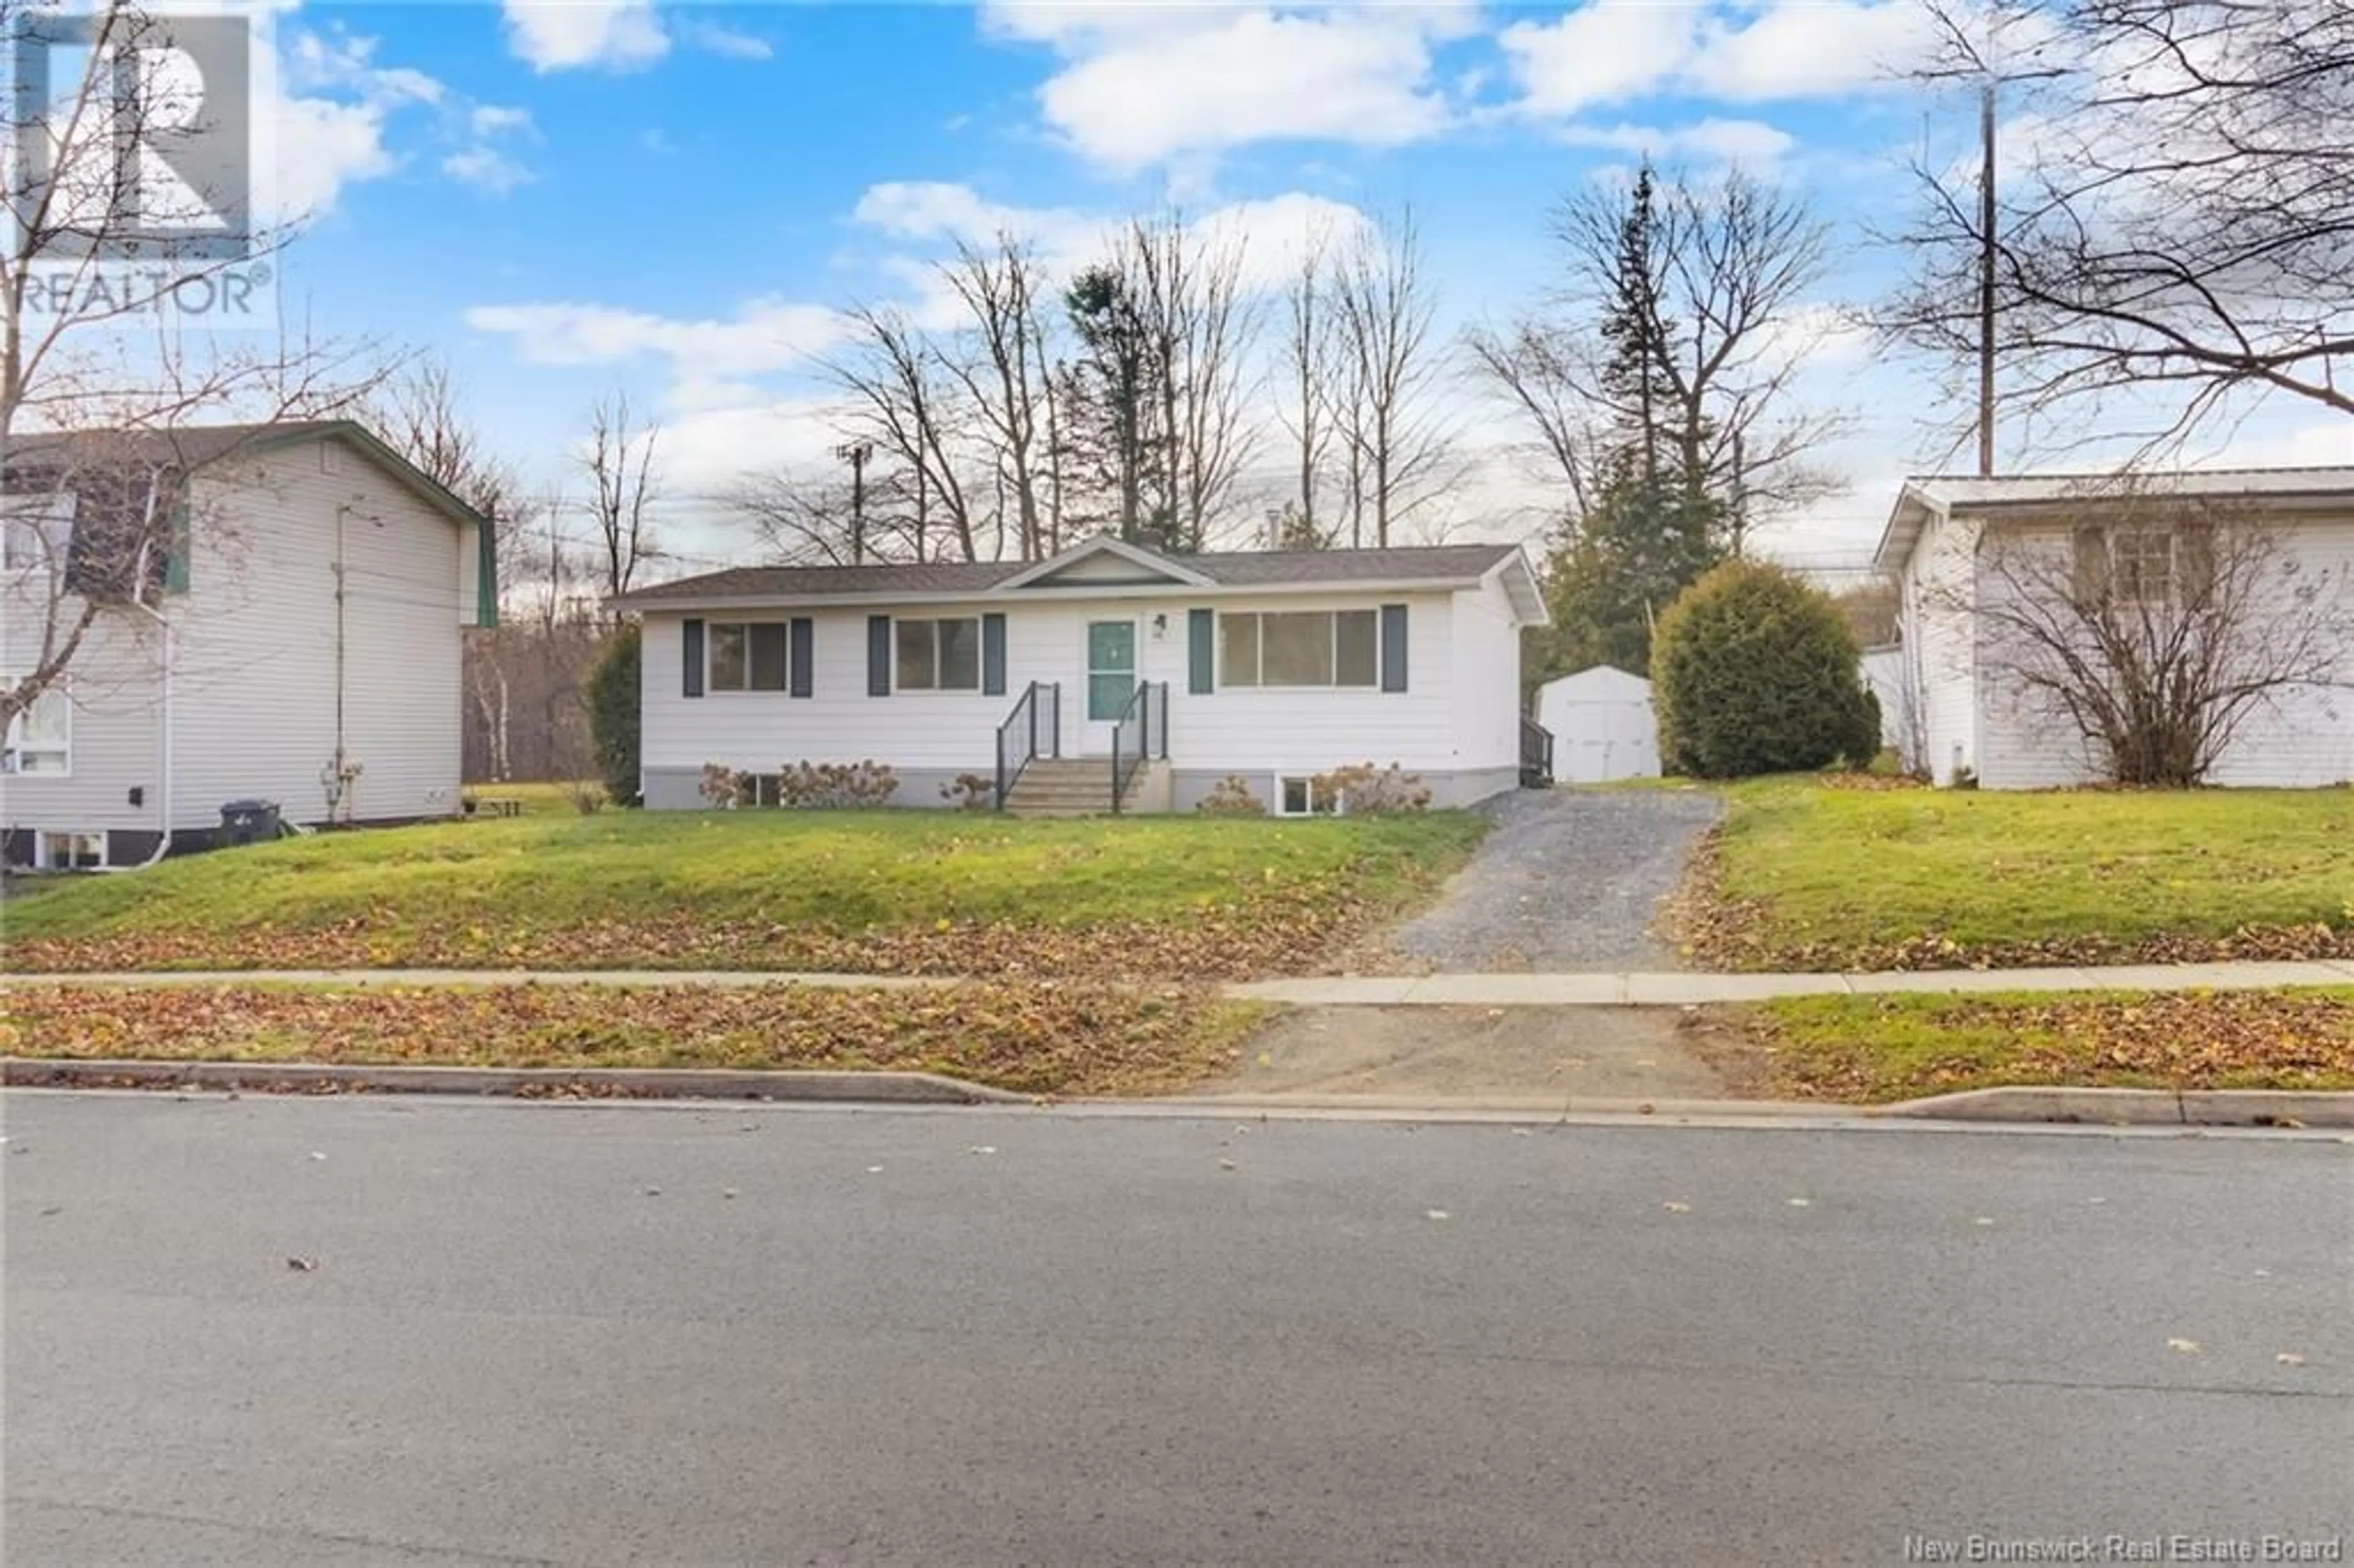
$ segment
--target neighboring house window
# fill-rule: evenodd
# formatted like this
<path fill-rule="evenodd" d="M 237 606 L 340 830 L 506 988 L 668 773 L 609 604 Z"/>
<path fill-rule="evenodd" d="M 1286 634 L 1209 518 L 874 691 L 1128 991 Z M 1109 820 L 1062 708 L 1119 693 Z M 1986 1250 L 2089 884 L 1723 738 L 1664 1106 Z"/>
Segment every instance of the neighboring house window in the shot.
<path fill-rule="evenodd" d="M 1344 806 L 1337 794 L 1327 790 L 1311 776 L 1278 776 L 1276 795 L 1276 815 L 1294 817 L 1341 813 Z"/>
<path fill-rule="evenodd" d="M 1223 613 L 1220 617 L 1221 683 L 1228 686 L 1374 688 L 1379 683 L 1379 618 L 1376 610 Z"/>
<path fill-rule="evenodd" d="M 981 691 L 981 634 L 980 618 L 952 618 L 934 620 L 896 620 L 894 628 L 896 688 L 902 691 Z"/>
<path fill-rule="evenodd" d="M 9 570 L 62 566 L 68 557 L 75 506 L 71 495 L 48 495 L 13 499 L 0 504 L 0 516 L 5 516 L 5 545 L 0 545 L 0 558 Z"/>
<path fill-rule="evenodd" d="M 41 834 L 41 865 L 46 869 L 55 871 L 102 870 L 107 864 L 106 852 L 107 839 L 103 832 L 50 832 Z"/>
<path fill-rule="evenodd" d="M 0 773 L 58 776 L 70 774 L 71 702 L 61 685 L 52 684 L 37 697 L 29 709 L 9 723 L 0 757 Z"/>
<path fill-rule="evenodd" d="M 738 623 L 714 622 L 706 628 L 708 677 L 707 689 L 714 692 L 787 692 L 789 685 L 789 625 L 785 621 Z"/>
<path fill-rule="evenodd" d="M 2168 531 L 2138 528 L 2119 530 L 2111 535 L 2109 543 L 2112 580 L 2116 596 L 2126 602 L 2158 604 L 2171 600 L 2174 586 L 2174 535 Z"/>

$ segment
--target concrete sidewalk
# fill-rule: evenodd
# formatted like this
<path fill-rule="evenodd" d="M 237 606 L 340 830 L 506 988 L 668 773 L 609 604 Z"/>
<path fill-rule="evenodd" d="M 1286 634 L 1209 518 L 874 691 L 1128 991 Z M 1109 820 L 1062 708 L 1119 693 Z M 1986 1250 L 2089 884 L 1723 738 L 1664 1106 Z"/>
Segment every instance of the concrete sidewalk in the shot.
<path fill-rule="evenodd" d="M 1308 1006 L 1608 1007 L 1703 1004 L 1815 995 L 2119 990 L 2238 990 L 2354 984 L 2354 960 L 2337 960 L 1855 973 L 1486 973 L 1312 977 L 1231 984 L 1222 989 L 1230 997 Z M 748 987 L 788 983 L 834 989 L 923 987 L 983 978 L 722 970 L 387 969 L 311 969 L 0 974 L 0 982 L 170 986 L 275 984 L 391 986 L 555 984 Z"/>
<path fill-rule="evenodd" d="M 2354 984 L 2354 961 L 2268 962 L 2246 961 L 2185 965 L 1850 973 L 1437 974 L 1417 977 L 1338 977 L 1282 980 L 1229 986 L 1226 993 L 1239 998 L 1305 1005 L 1618 1007 L 1755 1001 L 1797 996 L 2116 990 L 2237 990 Z"/>

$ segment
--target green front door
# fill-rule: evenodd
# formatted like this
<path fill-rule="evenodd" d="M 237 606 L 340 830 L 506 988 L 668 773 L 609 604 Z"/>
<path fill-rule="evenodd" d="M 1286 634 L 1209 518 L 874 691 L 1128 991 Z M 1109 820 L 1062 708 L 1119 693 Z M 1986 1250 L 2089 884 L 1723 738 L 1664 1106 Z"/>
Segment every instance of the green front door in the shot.
<path fill-rule="evenodd" d="M 1091 724 L 1116 724 L 1124 715 L 1137 687 L 1137 627 L 1131 620 L 1090 621 L 1087 629 L 1087 719 Z"/>

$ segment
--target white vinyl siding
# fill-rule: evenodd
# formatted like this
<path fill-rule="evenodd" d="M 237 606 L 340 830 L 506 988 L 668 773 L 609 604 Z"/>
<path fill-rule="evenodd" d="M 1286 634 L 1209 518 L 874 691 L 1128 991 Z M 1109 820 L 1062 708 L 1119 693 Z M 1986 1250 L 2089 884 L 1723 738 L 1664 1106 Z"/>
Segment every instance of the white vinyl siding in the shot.
<path fill-rule="evenodd" d="M 362 768 L 350 796 L 350 814 L 358 821 L 441 815 L 456 811 L 461 764 L 461 626 L 472 620 L 468 563 L 474 536 L 356 451 L 345 451 L 339 473 L 324 473 L 315 442 L 203 471 L 198 481 L 190 588 L 180 612 L 175 663 L 173 826 L 180 831 L 217 827 L 223 802 L 251 796 L 278 801 L 288 821 L 318 823 L 328 816 L 324 772 L 334 759 L 339 666 L 345 758 Z M 335 594 L 338 508 L 346 578 L 339 657 Z"/>
<path fill-rule="evenodd" d="M 1933 516 L 1925 527 L 1903 573 L 1903 607 L 1908 678 L 1919 693 L 1921 758 L 1906 759 L 1944 785 L 1955 781 L 1956 767 L 1977 769 L 1977 622 L 1969 608 L 1976 580 L 1977 522 Z"/>
<path fill-rule="evenodd" d="M 161 764 L 157 627 L 137 611 L 107 610 L 90 627 L 62 685 L 63 700 L 70 705 L 70 771 L 0 775 L 0 825 L 32 832 L 156 829 Z M 38 652 L 40 611 L 36 603 L 18 599 L 0 618 L 1 669 L 28 669 Z M 132 791 L 140 791 L 140 804 L 132 803 Z"/>
<path fill-rule="evenodd" d="M 644 619 L 642 758 L 647 769 L 691 769 L 711 761 L 757 772 L 800 760 L 849 762 L 873 758 L 904 770 L 992 771 L 996 731 L 1031 681 L 1060 683 L 1064 755 L 1084 750 L 1087 621 L 1134 619 L 1139 628 L 1137 679 L 1168 684 L 1170 759 L 1176 767 L 1246 773 L 1264 799 L 1276 773 L 1317 773 L 1353 761 L 1432 771 L 1512 765 L 1518 662 L 1516 640 L 1493 639 L 1492 662 L 1458 673 L 1451 647 L 1455 595 L 1377 593 L 1228 596 L 1215 591 L 1147 599 L 1066 596 L 1025 603 L 1016 590 L 983 601 L 911 611 L 916 620 L 1006 614 L 1006 693 L 895 689 L 887 699 L 867 695 L 868 609 L 793 609 L 813 619 L 811 698 L 758 705 L 683 696 L 681 614 L 650 612 Z M 1224 688 L 1207 695 L 1189 693 L 1187 614 L 1191 609 L 1376 612 L 1386 602 L 1408 606 L 1409 690 L 1385 694 L 1375 687 L 1305 689 Z M 1490 730 L 1478 755 L 1467 755 L 1458 736 L 1458 715 L 1468 709 L 1487 715 Z"/>
<path fill-rule="evenodd" d="M 1458 767 L 1469 769 L 1518 769 L 1522 637 L 1507 592 L 1498 586 L 1453 596 L 1451 625 L 1453 654 L 1464 674 L 1449 696 Z M 1422 653 L 1418 641 L 1412 650 L 1418 665 Z"/>

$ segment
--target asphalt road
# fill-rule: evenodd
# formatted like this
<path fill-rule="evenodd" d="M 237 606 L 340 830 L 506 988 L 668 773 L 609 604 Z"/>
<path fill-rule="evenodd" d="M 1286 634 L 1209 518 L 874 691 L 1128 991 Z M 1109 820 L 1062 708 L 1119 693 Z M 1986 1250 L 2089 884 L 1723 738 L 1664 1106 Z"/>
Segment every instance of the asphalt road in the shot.
<path fill-rule="evenodd" d="M 2354 1518 L 2354 1149 L 2331 1139 L 1493 1127 L 1122 1119 L 1024 1108 L 939 1113 L 18 1095 L 5 1100 L 5 1562 L 45 1563 L 1901 1563 L 1999 1543 L 2343 1537 Z"/>

